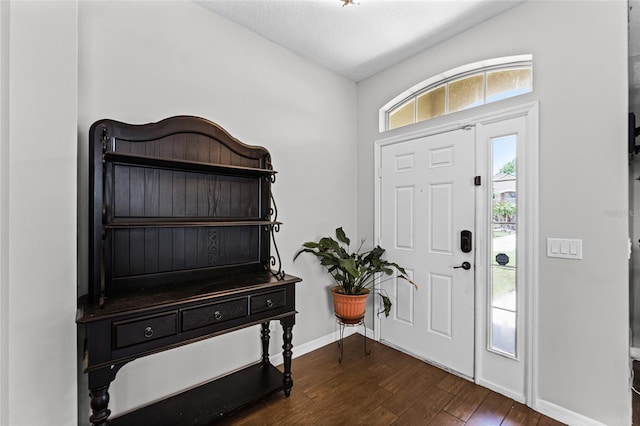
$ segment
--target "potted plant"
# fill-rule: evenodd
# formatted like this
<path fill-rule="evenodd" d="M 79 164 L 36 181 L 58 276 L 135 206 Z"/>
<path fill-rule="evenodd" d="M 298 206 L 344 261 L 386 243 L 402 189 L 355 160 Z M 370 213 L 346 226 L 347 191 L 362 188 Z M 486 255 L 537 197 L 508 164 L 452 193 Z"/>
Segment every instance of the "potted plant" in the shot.
<path fill-rule="evenodd" d="M 384 313 L 388 318 L 392 304 L 390 299 L 385 293 L 375 289 L 375 277 L 381 273 L 391 276 L 396 270 L 399 277 L 417 288 L 416 284 L 409 278 L 404 268 L 395 263 L 389 261 L 382 258 L 386 250 L 378 245 L 369 251 L 361 252 L 364 241 L 363 239 L 355 252 L 349 252 L 350 240 L 341 227 L 335 230 L 336 238 L 324 237 L 316 242 L 306 242 L 294 257 L 294 262 L 301 253 L 310 253 L 316 256 L 334 279 L 337 285 L 331 288 L 336 316 L 346 322 L 353 322 L 358 321 L 364 316 L 367 297 L 373 289 L 382 299 Z"/>

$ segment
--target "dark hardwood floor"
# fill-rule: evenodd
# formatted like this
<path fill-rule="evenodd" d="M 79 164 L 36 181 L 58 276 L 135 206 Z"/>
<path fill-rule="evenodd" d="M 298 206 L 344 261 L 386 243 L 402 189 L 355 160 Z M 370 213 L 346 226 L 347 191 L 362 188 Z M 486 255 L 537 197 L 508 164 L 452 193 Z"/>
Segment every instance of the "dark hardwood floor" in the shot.
<path fill-rule="evenodd" d="M 552 426 L 560 423 L 510 399 L 388 347 L 371 340 L 366 341 L 371 354 L 365 357 L 363 345 L 363 336 L 356 334 L 345 339 L 343 363 L 338 363 L 339 348 L 335 343 L 294 359 L 292 366 L 294 384 L 290 398 L 285 398 L 282 393 L 278 393 L 225 419 L 221 423 L 227 425 L 434 425 L 440 426 L 455 425 L 511 426 L 520 425 Z"/>

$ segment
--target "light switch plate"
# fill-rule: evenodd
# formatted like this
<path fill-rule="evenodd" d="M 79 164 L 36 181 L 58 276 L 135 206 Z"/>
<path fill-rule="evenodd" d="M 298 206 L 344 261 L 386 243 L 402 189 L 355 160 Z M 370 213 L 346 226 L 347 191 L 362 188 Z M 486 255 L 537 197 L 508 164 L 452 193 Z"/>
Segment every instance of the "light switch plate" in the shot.
<path fill-rule="evenodd" d="M 580 239 L 547 238 L 547 257 L 553 257 L 571 259 L 582 259 L 582 240 Z"/>

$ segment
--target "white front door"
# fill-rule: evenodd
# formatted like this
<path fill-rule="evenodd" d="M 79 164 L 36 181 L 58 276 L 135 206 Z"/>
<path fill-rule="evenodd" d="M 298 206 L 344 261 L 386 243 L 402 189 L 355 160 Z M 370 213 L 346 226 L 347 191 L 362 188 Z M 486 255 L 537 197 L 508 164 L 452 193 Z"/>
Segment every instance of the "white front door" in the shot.
<path fill-rule="evenodd" d="M 461 238 L 463 231 L 468 231 L 474 238 L 475 210 L 475 177 L 474 129 L 462 129 L 383 146 L 380 153 L 379 244 L 387 250 L 386 258 L 403 266 L 419 287 L 416 291 L 406 281 L 394 279 L 381 282 L 381 289 L 387 292 L 393 303 L 390 317 L 380 319 L 380 339 L 415 355 L 469 377 L 474 377 L 474 241 L 467 248 Z"/>

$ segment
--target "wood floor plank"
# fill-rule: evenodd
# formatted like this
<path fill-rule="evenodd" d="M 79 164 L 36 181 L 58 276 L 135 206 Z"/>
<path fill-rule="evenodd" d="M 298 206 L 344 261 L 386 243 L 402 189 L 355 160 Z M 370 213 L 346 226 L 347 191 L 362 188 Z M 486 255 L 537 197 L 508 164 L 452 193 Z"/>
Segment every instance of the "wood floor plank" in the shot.
<path fill-rule="evenodd" d="M 452 374 L 447 374 L 438 385 L 438 387 L 454 395 L 456 395 L 469 381 L 460 377 L 456 376 Z"/>
<path fill-rule="evenodd" d="M 504 396 L 494 392 L 490 392 L 469 419 L 466 424 L 468 426 L 499 426 L 507 415 L 513 404 L 513 400 Z"/>
<path fill-rule="evenodd" d="M 540 418 L 520 410 L 513 406 L 502 423 L 502 426 L 533 426 L 537 425 L 539 419 Z"/>
<path fill-rule="evenodd" d="M 435 426 L 460 426 L 465 424 L 464 422 L 457 418 L 443 411 L 442 411 L 428 424 Z"/>
<path fill-rule="evenodd" d="M 489 390 L 480 386 L 467 382 L 444 409 L 448 413 L 466 422 L 472 415 L 480 405 L 488 394 Z"/>
<path fill-rule="evenodd" d="M 527 415 L 536 418 L 534 419 L 538 419 L 541 417 L 541 413 L 537 412 L 529 407 L 521 403 L 514 401 L 513 404 L 513 409 L 514 409 L 518 410 Z"/>
<path fill-rule="evenodd" d="M 397 425 L 423 425 L 427 424 L 435 418 L 451 400 L 454 396 L 449 393 L 436 387 L 432 391 L 425 395 L 413 405 L 392 424 Z"/>
<path fill-rule="evenodd" d="M 351 424 L 364 425 L 389 425 L 396 421 L 398 417 L 393 413 L 381 406 L 379 406 L 374 409 L 364 412 L 359 413 L 357 417 Z"/>
<path fill-rule="evenodd" d="M 386 409 L 398 416 L 402 415 L 408 409 L 419 400 L 427 393 L 432 391 L 437 385 L 440 380 L 436 377 L 427 374 L 423 374 L 405 383 L 405 386 L 400 389 L 387 400 L 383 404 Z"/>
<path fill-rule="evenodd" d="M 420 376 L 420 366 L 415 363 L 411 363 L 402 368 L 397 370 L 395 375 L 381 382 L 380 386 L 386 389 L 391 393 L 395 393 L 404 388 L 407 384 L 412 382 L 415 378 Z"/>
<path fill-rule="evenodd" d="M 538 421 L 537 426 L 563 426 L 564 424 L 556 420 L 543 415 L 542 415 Z"/>

